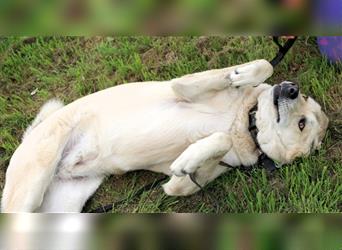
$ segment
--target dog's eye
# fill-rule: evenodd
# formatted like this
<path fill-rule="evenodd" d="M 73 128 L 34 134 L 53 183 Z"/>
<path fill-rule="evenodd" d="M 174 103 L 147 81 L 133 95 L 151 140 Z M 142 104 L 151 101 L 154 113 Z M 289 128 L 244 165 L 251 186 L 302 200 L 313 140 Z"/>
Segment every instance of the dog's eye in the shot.
<path fill-rule="evenodd" d="M 299 129 L 302 131 L 305 127 L 306 119 L 305 118 L 301 118 L 298 124 Z"/>

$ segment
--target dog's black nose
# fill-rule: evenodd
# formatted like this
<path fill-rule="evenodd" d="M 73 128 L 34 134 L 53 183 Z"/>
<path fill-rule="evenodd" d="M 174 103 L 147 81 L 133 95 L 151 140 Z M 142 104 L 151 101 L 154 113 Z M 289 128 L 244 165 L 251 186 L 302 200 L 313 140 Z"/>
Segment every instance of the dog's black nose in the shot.
<path fill-rule="evenodd" d="M 297 84 L 292 82 L 282 82 L 281 85 L 281 95 L 287 98 L 292 99 L 296 99 L 299 93 L 299 88 Z"/>

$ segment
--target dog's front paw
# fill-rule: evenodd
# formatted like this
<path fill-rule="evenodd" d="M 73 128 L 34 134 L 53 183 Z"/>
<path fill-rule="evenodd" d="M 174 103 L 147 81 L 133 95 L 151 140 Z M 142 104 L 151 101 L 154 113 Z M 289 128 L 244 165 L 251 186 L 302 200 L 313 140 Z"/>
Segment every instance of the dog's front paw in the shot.
<path fill-rule="evenodd" d="M 193 183 L 189 177 L 189 176 L 178 177 L 176 176 L 172 176 L 170 180 L 166 183 L 162 185 L 162 187 L 164 191 L 167 195 L 174 196 L 183 196 L 190 195 L 199 190 L 199 187 L 195 184 Z"/>
<path fill-rule="evenodd" d="M 247 65 L 249 66 L 244 66 L 236 69 L 231 73 L 229 74 L 229 78 L 233 87 L 238 87 L 251 84 L 254 84 L 256 80 L 255 78 L 255 74 L 256 68 L 254 65 Z"/>
<path fill-rule="evenodd" d="M 251 63 L 237 68 L 226 77 L 230 80 L 232 86 L 237 87 L 243 86 L 246 85 L 250 85 L 254 86 L 259 84 L 263 82 L 269 77 L 272 75 L 273 71 L 273 67 L 265 60 L 258 60 Z"/>
<path fill-rule="evenodd" d="M 193 173 L 202 165 L 203 161 L 203 154 L 198 151 L 195 147 L 191 147 L 194 145 L 190 145 L 188 149 L 181 154 L 172 164 L 170 167 L 172 174 L 178 176 L 178 177 Z"/>

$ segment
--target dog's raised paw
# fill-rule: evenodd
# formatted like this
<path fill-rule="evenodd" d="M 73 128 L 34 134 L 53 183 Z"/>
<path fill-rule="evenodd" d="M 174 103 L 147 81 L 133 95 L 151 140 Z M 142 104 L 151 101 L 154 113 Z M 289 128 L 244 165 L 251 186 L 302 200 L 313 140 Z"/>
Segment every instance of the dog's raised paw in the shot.
<path fill-rule="evenodd" d="M 257 60 L 250 64 L 242 66 L 237 68 L 226 77 L 226 78 L 231 80 L 231 85 L 235 87 L 241 87 L 239 86 L 249 85 L 254 86 L 260 84 L 270 76 L 272 75 L 273 71 L 273 69 L 271 65 L 265 60 Z"/>
<path fill-rule="evenodd" d="M 249 65 L 241 67 L 240 67 L 236 69 L 232 72 L 230 73 L 228 78 L 231 80 L 231 85 L 235 87 L 238 87 L 249 84 L 253 84 L 257 79 L 256 72 L 257 70 L 255 65 Z"/>

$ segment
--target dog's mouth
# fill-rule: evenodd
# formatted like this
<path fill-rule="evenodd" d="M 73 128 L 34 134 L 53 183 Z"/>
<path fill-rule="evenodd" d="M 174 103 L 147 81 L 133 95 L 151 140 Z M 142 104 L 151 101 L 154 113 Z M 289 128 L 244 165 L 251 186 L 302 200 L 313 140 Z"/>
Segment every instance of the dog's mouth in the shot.
<path fill-rule="evenodd" d="M 277 122 L 281 121 L 280 120 L 279 105 L 279 99 L 281 91 L 281 86 L 278 84 L 274 86 L 273 91 L 273 103 L 277 111 Z"/>

